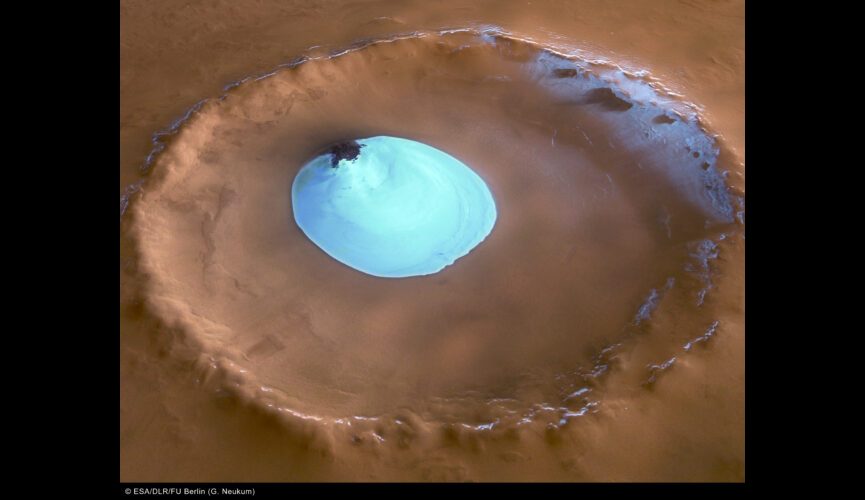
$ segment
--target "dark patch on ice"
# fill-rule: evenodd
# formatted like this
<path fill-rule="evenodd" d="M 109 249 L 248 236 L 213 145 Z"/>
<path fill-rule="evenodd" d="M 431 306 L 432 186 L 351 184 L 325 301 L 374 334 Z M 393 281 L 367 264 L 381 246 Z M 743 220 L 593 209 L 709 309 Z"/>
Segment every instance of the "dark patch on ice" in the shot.
<path fill-rule="evenodd" d="M 656 124 L 670 124 L 675 123 L 676 120 L 670 117 L 665 114 L 663 114 L 656 116 L 652 121 Z"/>
<path fill-rule="evenodd" d="M 363 146 L 356 141 L 347 141 L 345 142 L 338 143 L 331 147 L 328 151 L 332 156 L 331 161 L 331 167 L 335 169 L 338 165 L 340 160 L 347 160 L 352 161 L 356 160 L 360 153 L 360 151 Z"/>
<path fill-rule="evenodd" d="M 575 77 L 577 74 L 577 70 L 573 68 L 558 68 L 553 71 L 553 75 L 557 78 L 566 78 Z"/>
<path fill-rule="evenodd" d="M 633 104 L 619 97 L 610 88 L 597 88 L 588 92 L 584 101 L 585 104 L 598 104 L 604 109 L 610 111 L 623 112 L 629 110 L 633 105 Z"/>

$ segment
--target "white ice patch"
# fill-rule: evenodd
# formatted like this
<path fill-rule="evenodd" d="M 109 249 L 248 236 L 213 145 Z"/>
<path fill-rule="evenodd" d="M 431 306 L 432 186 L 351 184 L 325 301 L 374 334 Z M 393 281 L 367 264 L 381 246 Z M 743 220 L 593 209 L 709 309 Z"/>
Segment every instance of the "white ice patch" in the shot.
<path fill-rule="evenodd" d="M 444 152 L 416 141 L 392 137 L 379 136 L 357 141 L 362 147 L 356 160 L 341 159 L 334 167 L 331 152 L 320 155 L 305 165 L 295 178 L 292 189 L 292 204 L 296 223 L 314 243 L 335 259 L 355 269 L 374 276 L 392 278 L 427 275 L 438 272 L 465 255 L 484 240 L 494 226 L 497 213 L 493 197 L 484 181 L 468 166 Z"/>

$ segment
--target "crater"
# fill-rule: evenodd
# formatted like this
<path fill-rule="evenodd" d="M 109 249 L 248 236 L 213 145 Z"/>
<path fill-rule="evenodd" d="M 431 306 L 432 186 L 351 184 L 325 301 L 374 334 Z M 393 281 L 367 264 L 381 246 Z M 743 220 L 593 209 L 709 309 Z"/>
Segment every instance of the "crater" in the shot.
<path fill-rule="evenodd" d="M 193 353 L 202 387 L 274 416 L 299 434 L 375 446 L 420 447 L 441 435 L 466 446 L 530 432 L 558 441 L 580 422 L 604 411 L 603 399 L 616 389 L 611 376 L 628 369 L 635 387 L 620 391 L 618 397 L 640 390 L 647 364 L 623 362 L 619 354 L 651 342 L 652 362 L 672 358 L 716 317 L 706 276 L 713 268 L 692 263 L 689 250 L 697 242 L 711 242 L 719 253 L 732 252 L 745 224 L 742 176 L 723 177 L 720 173 L 737 169 L 738 161 L 722 141 L 705 130 L 695 107 L 646 79 L 610 64 L 584 59 L 508 35 L 467 29 L 418 33 L 360 43 L 325 56 L 306 56 L 263 76 L 245 79 L 218 97 L 200 102 L 154 152 L 147 182 L 122 204 L 125 226 L 135 242 L 145 310 L 172 332 L 173 352 Z M 679 116 L 674 126 L 658 117 Z"/>

